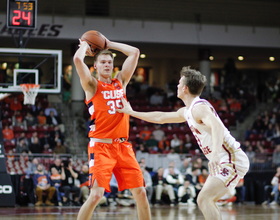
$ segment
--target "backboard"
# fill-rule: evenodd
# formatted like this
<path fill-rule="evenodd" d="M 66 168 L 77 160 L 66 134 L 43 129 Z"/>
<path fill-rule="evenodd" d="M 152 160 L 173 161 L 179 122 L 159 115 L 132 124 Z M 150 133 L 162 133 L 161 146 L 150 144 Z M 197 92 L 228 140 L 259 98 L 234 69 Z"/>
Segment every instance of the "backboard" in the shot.
<path fill-rule="evenodd" d="M 20 84 L 40 84 L 39 93 L 61 93 L 62 62 L 62 51 L 60 50 L 29 49 L 17 48 L 0 48 L 0 92 L 8 93 L 15 92 L 21 92 Z"/>

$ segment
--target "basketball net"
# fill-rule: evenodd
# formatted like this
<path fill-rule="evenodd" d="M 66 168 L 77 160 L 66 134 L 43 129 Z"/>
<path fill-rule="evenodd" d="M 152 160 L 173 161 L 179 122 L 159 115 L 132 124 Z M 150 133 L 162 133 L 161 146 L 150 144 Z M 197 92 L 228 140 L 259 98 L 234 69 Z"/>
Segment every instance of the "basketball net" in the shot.
<path fill-rule="evenodd" d="M 10 93 L 0 93 L 0 102 L 3 98 L 4 99 L 10 95 Z"/>
<path fill-rule="evenodd" d="M 35 104 L 35 100 L 38 93 L 38 91 L 40 87 L 40 85 L 36 84 L 20 84 L 21 89 L 24 95 L 24 105 L 29 104 L 33 105 Z"/>

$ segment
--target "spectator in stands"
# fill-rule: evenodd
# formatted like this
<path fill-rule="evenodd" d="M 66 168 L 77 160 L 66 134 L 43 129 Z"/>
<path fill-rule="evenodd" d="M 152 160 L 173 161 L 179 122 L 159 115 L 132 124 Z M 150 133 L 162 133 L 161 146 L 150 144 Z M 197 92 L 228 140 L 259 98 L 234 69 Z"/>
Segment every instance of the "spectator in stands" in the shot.
<path fill-rule="evenodd" d="M 79 201 L 80 197 L 80 188 L 75 185 L 75 178 L 76 180 L 78 176 L 78 172 L 77 171 L 73 169 L 71 160 L 65 160 L 62 162 L 61 173 L 62 181 L 61 192 L 65 193 L 64 194 L 62 198 L 63 199 L 62 202 L 64 206 L 69 206 L 71 201 L 70 200 L 70 192 L 73 192 L 73 202 L 72 200 L 73 205 L 78 206 L 80 205 Z"/>
<path fill-rule="evenodd" d="M 203 161 L 201 157 L 197 157 L 194 161 L 193 163 L 193 167 L 199 168 L 202 173 L 203 168 L 204 169 L 208 169 L 207 170 L 209 169 L 203 164 Z"/>
<path fill-rule="evenodd" d="M 269 77 L 265 83 L 267 89 L 268 97 L 268 101 L 273 102 L 276 100 L 279 90 L 279 80 L 278 80 L 274 77 Z"/>
<path fill-rule="evenodd" d="M 38 119 L 36 117 L 35 118 L 33 114 L 30 113 L 32 112 L 27 112 L 26 117 L 25 115 L 24 119 L 26 122 L 27 127 L 32 126 L 36 126 L 38 123 Z"/>
<path fill-rule="evenodd" d="M 171 185 L 172 185 L 173 189 L 175 192 L 175 194 L 178 194 L 178 190 L 180 186 L 184 184 L 184 177 L 181 173 L 177 173 L 175 172 L 175 168 L 174 166 L 170 166 L 168 167 L 169 171 L 168 175 L 166 177 L 166 182 Z"/>
<path fill-rule="evenodd" d="M 29 140 L 29 148 L 32 153 L 42 153 L 42 149 L 40 141 L 38 137 L 38 133 L 37 132 L 33 132 L 31 138 Z"/>
<path fill-rule="evenodd" d="M 47 194 L 47 198 L 45 202 L 45 204 L 49 206 L 53 206 L 55 204 L 51 202 L 51 201 L 55 192 L 55 187 L 51 186 L 51 180 L 49 175 L 45 173 L 44 167 L 43 164 L 38 164 L 37 167 L 37 172 L 33 177 L 34 185 L 35 189 L 35 193 L 37 197 L 37 202 L 34 204 L 37 206 L 42 206 L 43 204 L 43 192 L 46 192 Z"/>
<path fill-rule="evenodd" d="M 276 145 L 276 146 L 273 152 L 272 158 L 272 162 L 273 166 L 280 166 L 280 144 Z"/>
<path fill-rule="evenodd" d="M 43 147 L 42 153 L 45 154 L 52 154 L 53 152 L 53 150 L 51 149 L 49 144 L 43 144 L 43 145 L 42 149 Z"/>
<path fill-rule="evenodd" d="M 154 153 L 158 152 L 158 141 L 155 139 L 153 134 L 152 134 L 149 139 L 148 138 L 145 142 L 146 147 L 148 148 L 150 153 Z"/>
<path fill-rule="evenodd" d="M 262 132 L 264 130 L 265 126 L 264 122 L 261 115 L 258 115 L 256 119 L 253 123 L 251 130 L 253 132 L 258 134 Z"/>
<path fill-rule="evenodd" d="M 140 166 L 144 179 L 145 183 L 145 187 L 147 195 L 147 197 L 150 204 L 151 202 L 151 201 L 153 193 L 153 188 L 152 179 L 150 174 L 145 168 L 145 164 L 140 164 Z"/>
<path fill-rule="evenodd" d="M 189 153 L 194 152 L 197 148 L 192 142 L 191 135 L 187 133 L 186 135 L 185 133 L 185 143 L 184 143 L 186 148 L 187 148 Z"/>
<path fill-rule="evenodd" d="M 15 153 L 19 153 L 19 154 L 23 152 L 30 153 L 30 150 L 28 144 L 27 145 L 24 139 L 21 139 L 17 144 L 16 148 L 15 149 Z"/>
<path fill-rule="evenodd" d="M 174 148 L 179 148 L 181 144 L 182 145 L 183 144 L 182 140 L 179 139 L 177 135 L 178 134 L 173 134 L 173 138 L 171 139 L 170 144 L 171 148 L 176 149 Z"/>
<path fill-rule="evenodd" d="M 175 152 L 179 154 L 185 154 L 189 153 L 189 151 L 187 147 L 183 144 L 183 142 L 182 140 L 182 144 L 179 146 L 175 148 L 174 149 Z"/>
<path fill-rule="evenodd" d="M 174 162 L 174 165 L 176 165 L 176 169 L 178 169 L 180 164 L 181 164 L 181 160 L 180 155 L 176 152 L 175 151 L 172 147 L 166 157 L 169 162 Z"/>
<path fill-rule="evenodd" d="M 164 169 L 161 167 L 159 167 L 157 171 L 153 176 L 152 179 L 153 185 L 155 189 L 155 203 L 156 205 L 160 205 L 163 204 L 162 198 L 162 194 L 167 194 L 169 199 L 171 203 L 169 204 L 172 206 L 174 206 L 176 197 L 175 198 L 175 194 L 172 185 L 168 184 L 166 180 L 167 179 L 163 177 Z"/>
<path fill-rule="evenodd" d="M 134 147 L 135 151 L 139 150 L 141 144 L 144 144 L 144 142 L 142 138 L 141 139 L 139 134 L 140 133 L 136 134 L 135 138 L 132 137 L 131 139 L 135 139 L 133 140 L 134 144 L 133 149 Z"/>
<path fill-rule="evenodd" d="M 279 121 L 276 113 L 272 113 L 270 118 L 269 121 L 271 124 L 276 125 L 278 122 Z"/>
<path fill-rule="evenodd" d="M 25 144 L 29 145 L 30 141 L 29 143 L 29 140 L 26 135 L 26 132 L 21 132 L 19 136 L 19 138 L 18 136 L 16 141 L 17 143 L 21 141 L 22 140 L 24 140 Z"/>
<path fill-rule="evenodd" d="M 253 147 L 248 140 L 247 142 L 246 140 L 245 145 L 246 143 L 246 148 L 245 152 L 248 157 L 251 164 L 253 164 L 255 161 L 256 154 Z"/>
<path fill-rule="evenodd" d="M 61 173 L 62 163 L 61 159 L 58 157 L 57 156 L 54 160 L 54 163 L 50 165 L 50 166 L 49 170 L 50 169 L 53 167 L 54 167 L 59 171 L 57 172 Z"/>
<path fill-rule="evenodd" d="M 139 144 L 139 146 L 137 150 L 137 153 L 149 153 L 149 149 L 147 148 L 146 144 L 142 143 L 144 144 Z"/>
<path fill-rule="evenodd" d="M 276 170 L 276 172 L 274 176 L 271 181 L 271 185 L 266 185 L 264 188 L 265 193 L 265 197 L 264 199 L 265 201 L 261 204 L 265 204 L 276 205 L 278 204 L 279 195 L 280 177 L 280 167 L 277 167 Z"/>
<path fill-rule="evenodd" d="M 192 170 L 193 171 L 185 176 L 185 180 L 189 180 L 191 184 L 195 187 L 196 193 L 196 195 L 198 195 L 202 188 L 202 186 L 199 182 L 198 180 L 199 176 L 201 173 L 201 169 L 198 167 L 194 167 L 193 165 Z M 195 198 L 195 202 L 196 200 L 198 198 Z"/>
<path fill-rule="evenodd" d="M 19 158 L 21 164 L 22 163 L 28 163 L 29 159 L 30 160 L 29 156 L 29 152 L 25 151 L 23 151 L 20 155 L 20 160 Z"/>
<path fill-rule="evenodd" d="M 181 167 L 180 165 L 179 171 L 184 175 L 189 174 L 187 173 L 191 173 L 192 163 L 191 164 L 192 159 L 190 157 L 186 157 L 182 162 Z"/>
<path fill-rule="evenodd" d="M 238 113 L 242 110 L 242 107 L 240 101 L 234 98 L 233 98 L 232 102 L 228 105 L 230 105 L 230 108 L 229 109 L 237 114 Z"/>
<path fill-rule="evenodd" d="M 65 102 L 69 102 L 71 99 L 71 88 L 72 72 L 72 65 L 69 65 L 64 68 L 63 81 L 63 101 Z"/>
<path fill-rule="evenodd" d="M 275 127 L 275 135 L 273 139 L 274 144 L 278 145 L 279 143 L 280 145 L 280 122 L 276 124 Z"/>
<path fill-rule="evenodd" d="M 39 162 L 38 158 L 34 157 L 31 162 L 29 161 L 28 160 L 28 165 L 26 171 L 25 170 L 26 174 L 26 178 L 30 178 L 32 175 L 37 173 L 37 167 L 39 163 Z"/>
<path fill-rule="evenodd" d="M 55 109 L 51 103 L 50 102 L 47 108 L 45 108 L 44 114 L 47 116 L 49 116 L 52 111 L 54 115 L 54 116 L 58 116 L 58 111 L 57 113 L 56 107 Z"/>
<path fill-rule="evenodd" d="M 59 206 L 62 206 L 62 198 L 60 190 L 62 180 L 61 175 L 55 167 L 52 167 L 50 170 L 51 175 L 50 176 L 51 181 L 53 186 L 55 187 L 56 191 L 57 201 Z"/>
<path fill-rule="evenodd" d="M 166 178 L 169 173 L 169 169 L 170 171 L 169 167 L 174 167 L 174 171 L 176 174 L 180 174 L 180 170 L 177 168 L 176 163 L 175 161 L 170 161 L 167 168 L 164 169 L 164 174 L 162 175 Z"/>
<path fill-rule="evenodd" d="M 84 164 L 82 167 L 82 169 L 80 173 L 79 173 L 77 178 L 80 182 L 81 197 L 83 204 L 86 201 L 89 195 L 90 190 L 89 187 L 89 168 L 87 164 Z"/>
<path fill-rule="evenodd" d="M 57 140 L 56 142 L 56 146 L 54 147 L 53 152 L 56 154 L 66 154 L 67 153 L 67 149 L 66 148 L 63 144 L 62 146 L 61 140 Z"/>
<path fill-rule="evenodd" d="M 6 155 L 8 162 L 11 162 L 15 160 L 15 158 L 14 153 L 12 149 L 9 149 Z"/>
<path fill-rule="evenodd" d="M 142 157 L 141 159 L 140 157 L 139 163 L 140 165 L 145 167 L 145 169 L 149 172 L 153 172 L 153 168 L 152 167 L 148 167 L 146 161 L 146 159 Z"/>
<path fill-rule="evenodd" d="M 3 131 L 2 129 L 3 139 L 4 143 L 5 141 L 9 141 L 13 143 L 11 144 L 15 144 L 15 138 L 13 129 L 12 129 L 7 125 L 5 125 Z"/>
<path fill-rule="evenodd" d="M 264 138 L 265 138 L 269 141 L 273 140 L 275 138 L 276 134 L 276 132 L 275 125 L 271 123 L 270 124 L 269 122 L 268 127 L 264 132 Z"/>
<path fill-rule="evenodd" d="M 170 147 L 170 142 L 166 136 L 164 136 L 158 143 L 158 152 L 161 153 L 167 153 L 169 151 Z"/>
<path fill-rule="evenodd" d="M 59 116 L 55 116 L 55 113 L 52 111 L 50 111 L 48 116 L 47 117 L 47 124 L 52 127 L 58 127 L 61 132 L 64 133 L 65 130 L 64 125 L 65 124 L 62 124 L 61 118 Z"/>
<path fill-rule="evenodd" d="M 50 149 L 51 147 L 52 140 L 50 136 L 50 132 L 43 132 L 45 133 L 41 133 L 40 138 L 40 142 L 42 146 L 49 145 Z"/>
<path fill-rule="evenodd" d="M 205 184 L 207 177 L 208 179 L 209 173 L 207 168 L 203 168 L 200 175 L 198 177 L 198 182 L 203 188 L 203 185 Z"/>
<path fill-rule="evenodd" d="M 141 130 L 139 134 L 141 139 L 143 139 L 145 141 L 149 139 L 150 139 L 152 132 L 149 128 L 148 126 L 144 126 L 144 130 Z"/>
<path fill-rule="evenodd" d="M 34 115 L 34 116 L 38 116 L 40 112 L 41 110 L 42 112 L 43 108 L 41 102 L 36 102 L 34 103 L 36 104 L 31 106 L 31 110 Z M 44 114 L 44 111 L 43 112 Z"/>
<path fill-rule="evenodd" d="M 43 110 L 40 110 L 38 116 L 37 115 L 38 124 L 39 126 L 43 126 L 47 124 L 47 119 L 46 115 L 45 115 Z"/>
<path fill-rule="evenodd" d="M 22 109 L 22 104 L 18 99 L 17 97 L 14 97 L 13 101 L 10 103 L 10 109 L 13 111 L 21 111 Z"/>
<path fill-rule="evenodd" d="M 258 163 L 262 165 L 262 167 L 265 167 L 265 164 L 267 164 L 267 156 L 268 150 L 264 148 L 264 146 L 263 141 L 256 141 L 256 146 L 255 151 L 256 153 L 254 162 L 257 163 Z"/>
<path fill-rule="evenodd" d="M 24 179 L 23 182 L 23 188 L 27 195 L 29 201 L 28 206 L 34 206 L 35 202 L 34 187 L 33 176 L 38 173 L 37 168 L 37 167 L 39 163 L 39 159 L 35 157 L 34 157 L 31 162 L 30 159 L 27 164 L 27 168 L 25 171 L 26 174 Z"/>
<path fill-rule="evenodd" d="M 61 142 L 59 143 L 63 144 L 63 138 L 60 132 L 58 131 L 56 131 L 52 134 L 55 134 L 51 136 L 51 140 L 52 138 L 55 145 L 58 143 L 56 142 Z"/>
<path fill-rule="evenodd" d="M 155 125 L 155 130 L 152 131 L 152 134 L 154 137 L 158 142 L 162 140 L 165 135 L 165 132 L 162 130 L 160 125 Z"/>
<path fill-rule="evenodd" d="M 13 126 L 19 127 L 25 130 L 27 129 L 26 122 L 21 113 L 22 112 L 16 111 L 15 111 L 14 115 L 12 117 L 12 122 Z"/>
<path fill-rule="evenodd" d="M 151 95 L 150 100 L 150 104 L 153 105 L 162 105 L 164 100 L 164 96 L 160 93 L 161 92 L 157 90 Z"/>
<path fill-rule="evenodd" d="M 187 205 L 191 207 L 196 206 L 194 200 L 196 197 L 196 192 L 195 187 L 191 184 L 189 180 L 185 180 L 183 185 L 178 188 L 178 197 L 179 205 Z"/>

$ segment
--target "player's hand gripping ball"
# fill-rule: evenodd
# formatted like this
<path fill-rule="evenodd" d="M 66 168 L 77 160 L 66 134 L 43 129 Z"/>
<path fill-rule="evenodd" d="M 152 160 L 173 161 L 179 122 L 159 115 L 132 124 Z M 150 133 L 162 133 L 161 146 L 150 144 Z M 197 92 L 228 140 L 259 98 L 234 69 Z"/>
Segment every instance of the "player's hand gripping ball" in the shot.
<path fill-rule="evenodd" d="M 90 51 L 87 51 L 87 55 L 89 56 L 93 56 L 101 50 L 105 49 L 107 45 L 106 40 L 106 38 L 99 32 L 94 30 L 90 30 L 90 31 L 85 32 L 81 37 L 80 39 L 87 42 L 90 48 Z"/>

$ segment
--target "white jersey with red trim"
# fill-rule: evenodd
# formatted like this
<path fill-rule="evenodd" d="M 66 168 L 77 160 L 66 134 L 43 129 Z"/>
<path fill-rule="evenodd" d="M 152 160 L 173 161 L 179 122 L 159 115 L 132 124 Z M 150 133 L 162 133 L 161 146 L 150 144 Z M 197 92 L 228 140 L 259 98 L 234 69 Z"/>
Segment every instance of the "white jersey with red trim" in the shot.
<path fill-rule="evenodd" d="M 225 185 L 230 191 L 232 194 L 234 190 L 240 179 L 242 179 L 249 170 L 249 160 L 247 156 L 244 151 L 240 147 L 240 143 L 236 141 L 234 137 L 230 133 L 228 129 L 224 126 L 221 120 L 212 105 L 206 100 L 196 97 L 192 102 L 189 108 L 184 111 L 184 116 L 192 132 L 196 139 L 199 146 L 204 154 L 208 160 L 211 160 L 213 149 L 215 147 L 220 147 L 221 149 L 219 154 L 220 162 L 221 167 L 216 177 L 223 181 Z M 212 146 L 212 137 L 211 132 L 209 128 L 202 124 L 198 124 L 194 119 L 191 112 L 194 105 L 201 105 L 201 104 L 209 106 L 209 107 L 222 125 L 224 131 L 224 135 L 223 142 L 222 146 Z"/>
<path fill-rule="evenodd" d="M 207 100 L 196 97 L 192 102 L 189 108 L 186 108 L 185 113 L 184 111 L 184 116 L 200 148 L 209 161 L 210 160 L 212 155 L 213 147 L 219 147 L 217 146 L 212 146 L 212 137 L 210 128 L 209 128 L 202 124 L 197 123 L 194 119 L 191 112 L 194 105 L 201 105 L 201 104 L 209 106 L 209 107 L 213 113 L 217 118 L 222 125 L 224 132 L 224 137 L 223 144 L 222 149 L 220 153 L 220 158 L 224 158 L 224 156 L 235 152 L 240 150 L 240 143 L 236 141 L 234 137 L 230 134 L 229 130 L 225 127 L 214 108 L 213 107 Z"/>

